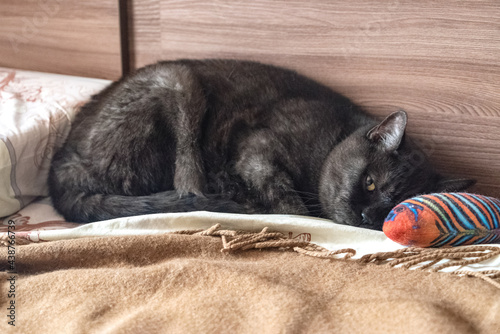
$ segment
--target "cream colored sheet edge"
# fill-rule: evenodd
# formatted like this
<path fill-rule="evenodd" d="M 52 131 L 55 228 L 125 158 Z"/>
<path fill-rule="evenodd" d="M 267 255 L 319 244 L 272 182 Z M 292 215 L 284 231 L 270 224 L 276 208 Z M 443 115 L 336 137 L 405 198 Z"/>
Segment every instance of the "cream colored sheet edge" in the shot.
<path fill-rule="evenodd" d="M 367 254 L 395 251 L 404 247 L 388 239 L 383 232 L 336 224 L 328 220 L 324 219 L 290 215 L 260 215 L 226 214 L 210 212 L 193 212 L 189 213 L 178 213 L 156 214 L 115 219 L 87 224 L 71 229 L 57 230 L 44 230 L 29 233 L 33 242 L 90 237 L 138 235 L 150 235 L 184 230 L 205 229 L 219 223 L 222 229 L 239 230 L 257 232 L 267 227 L 272 231 L 279 231 L 292 238 L 298 238 L 309 241 L 331 250 L 351 248 L 356 251 L 355 259 Z M 465 266 L 447 268 L 442 271 L 469 270 L 473 271 L 490 270 L 500 270 L 500 255 L 478 264 L 472 264 Z"/>

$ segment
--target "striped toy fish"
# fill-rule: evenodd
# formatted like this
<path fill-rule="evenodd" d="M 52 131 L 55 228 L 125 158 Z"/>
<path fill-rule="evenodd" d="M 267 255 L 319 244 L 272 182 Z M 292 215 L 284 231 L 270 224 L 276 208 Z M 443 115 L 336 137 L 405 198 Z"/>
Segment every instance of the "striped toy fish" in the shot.
<path fill-rule="evenodd" d="M 383 230 L 387 237 L 396 242 L 406 246 L 425 247 L 457 246 L 464 245 L 492 243 L 500 243 L 500 200 L 495 198 L 467 193 L 434 193 L 436 194 L 422 195 L 406 200 L 394 207 L 385 220 Z"/>

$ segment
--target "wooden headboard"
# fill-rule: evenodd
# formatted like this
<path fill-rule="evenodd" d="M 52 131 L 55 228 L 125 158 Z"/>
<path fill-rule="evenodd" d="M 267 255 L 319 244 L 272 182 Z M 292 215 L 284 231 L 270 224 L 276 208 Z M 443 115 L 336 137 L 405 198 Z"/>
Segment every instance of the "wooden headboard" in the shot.
<path fill-rule="evenodd" d="M 119 2 L 115 0 L 46 0 L 42 1 L 26 0 L 0 0 L 0 66 L 56 73 L 103 78 L 116 79 L 122 75 L 122 66 L 120 48 L 120 29 Z"/>
<path fill-rule="evenodd" d="M 40 15 L 34 1 L 2 0 L 0 6 L 0 66 L 22 67 L 57 72 L 110 78 L 114 79 L 129 68 L 133 69 L 161 59 L 218 57 L 256 60 L 293 68 L 341 92 L 363 106 L 371 113 L 380 117 L 398 109 L 405 109 L 409 114 L 408 133 L 419 142 L 439 169 L 447 174 L 476 178 L 479 182 L 473 191 L 500 197 L 500 21 L 500 3 L 496 0 L 465 1 L 397 0 L 389 1 L 355 0 L 350 1 L 338 0 L 215 0 L 211 1 L 191 0 L 176 1 L 168 0 L 108 1 L 47 0 L 39 2 L 57 5 L 59 9 L 23 43 L 19 44 L 19 52 L 13 55 L 10 36 L 23 36 L 23 25 Z M 120 14 L 123 22 L 121 44 L 119 20 Z"/>
<path fill-rule="evenodd" d="M 481 1 L 421 1 L 317 0 L 313 1 L 299 0 L 220 0 L 212 1 L 190 0 L 177 1 L 145 0 L 132 2 L 130 10 L 133 27 L 131 34 L 131 67 L 136 68 L 160 59 L 218 57 L 252 59 L 293 68 L 322 82 L 343 93 L 375 115 L 382 116 L 398 109 L 405 109 L 409 114 L 408 133 L 422 144 L 430 158 L 443 173 L 475 178 L 479 181 L 474 191 L 500 197 L 500 19 L 500 4 L 497 0 Z"/>

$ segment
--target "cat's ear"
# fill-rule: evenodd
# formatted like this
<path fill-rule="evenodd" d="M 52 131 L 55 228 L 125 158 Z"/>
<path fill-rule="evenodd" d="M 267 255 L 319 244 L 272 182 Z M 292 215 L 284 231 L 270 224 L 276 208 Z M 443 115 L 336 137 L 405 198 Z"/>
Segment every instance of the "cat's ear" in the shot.
<path fill-rule="evenodd" d="M 477 180 L 469 179 L 449 179 L 442 177 L 438 182 L 436 186 L 436 190 L 434 191 L 441 192 L 457 192 L 464 191 L 475 184 Z"/>
<path fill-rule="evenodd" d="M 368 131 L 367 138 L 371 141 L 375 143 L 383 150 L 388 152 L 392 152 L 398 149 L 403 139 L 406 127 L 407 121 L 407 115 L 405 111 L 398 111 L 391 114 L 387 117 L 379 124 Z"/>

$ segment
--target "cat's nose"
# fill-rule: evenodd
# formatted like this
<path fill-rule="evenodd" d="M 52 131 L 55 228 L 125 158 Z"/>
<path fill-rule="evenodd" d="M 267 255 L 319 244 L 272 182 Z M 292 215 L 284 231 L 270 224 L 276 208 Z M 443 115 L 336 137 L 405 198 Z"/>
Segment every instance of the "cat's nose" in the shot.
<path fill-rule="evenodd" d="M 364 213 L 361 213 L 362 221 L 362 225 L 365 225 L 363 226 L 370 229 L 381 230 L 382 228 L 382 224 L 379 222 L 378 221 L 377 217 L 372 215 L 373 214 L 366 213 L 362 212 Z"/>
<path fill-rule="evenodd" d="M 364 225 L 373 225 L 373 223 L 370 218 L 368 214 L 364 212 L 361 213 L 362 223 Z"/>
<path fill-rule="evenodd" d="M 368 226 L 366 227 L 378 230 L 382 230 L 382 226 L 385 218 L 390 211 L 390 209 L 382 208 L 365 208 L 361 213 L 362 224 Z"/>

